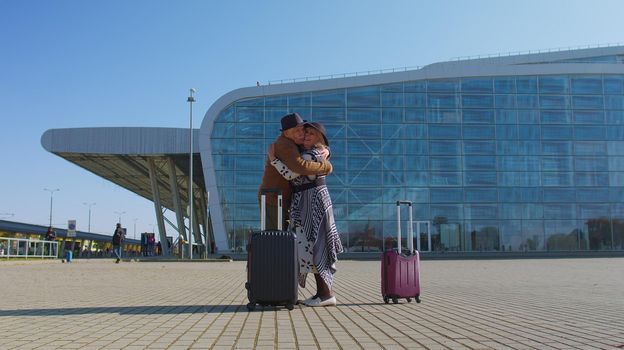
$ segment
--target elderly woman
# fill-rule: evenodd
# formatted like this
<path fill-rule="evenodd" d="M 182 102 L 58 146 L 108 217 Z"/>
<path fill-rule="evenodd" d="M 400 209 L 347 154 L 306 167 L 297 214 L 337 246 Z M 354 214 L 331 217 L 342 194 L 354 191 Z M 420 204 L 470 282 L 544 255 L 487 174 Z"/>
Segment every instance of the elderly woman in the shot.
<path fill-rule="evenodd" d="M 314 272 L 317 288 L 316 294 L 302 302 L 308 306 L 335 306 L 337 302 L 335 297 L 332 293 L 333 276 L 336 271 L 337 254 L 342 252 L 343 248 L 335 225 L 331 199 L 325 181 L 325 175 L 316 176 L 312 175 L 307 176 L 294 173 L 283 164 L 279 159 L 275 158 L 270 147 L 269 156 L 272 164 L 284 178 L 290 181 L 293 191 L 292 201 L 290 209 L 290 229 L 296 232 L 300 266 L 299 283 L 301 287 L 305 287 L 307 273 Z M 306 123 L 302 159 L 323 162 L 328 154 L 328 142 L 324 126 L 319 123 Z"/>

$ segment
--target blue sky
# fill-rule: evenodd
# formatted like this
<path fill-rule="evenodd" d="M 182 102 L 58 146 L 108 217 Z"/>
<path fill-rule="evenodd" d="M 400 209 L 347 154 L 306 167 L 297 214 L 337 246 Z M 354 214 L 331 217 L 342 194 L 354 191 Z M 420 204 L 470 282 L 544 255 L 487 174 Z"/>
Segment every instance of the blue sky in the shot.
<path fill-rule="evenodd" d="M 54 194 L 53 225 L 66 228 L 68 219 L 76 219 L 79 230 L 87 230 L 88 209 L 83 202 L 92 202 L 91 231 L 111 234 L 119 215 L 114 211 L 123 212 L 122 222 L 132 236 L 136 219 L 136 232 L 151 231 L 155 221 L 153 204 L 44 150 L 40 143 L 41 134 L 52 128 L 113 126 L 188 127 L 188 88 L 197 88 L 194 127 L 199 128 L 204 114 L 216 99 L 231 90 L 279 79 L 422 65 L 448 60 L 454 57 L 622 42 L 624 1 L 561 1 L 316 1 L 136 1 L 0 0 L 0 149 L 2 169 L 0 173 L 0 214 L 0 218 L 42 225 L 48 224 L 50 193 L 43 188 L 61 189 Z"/>

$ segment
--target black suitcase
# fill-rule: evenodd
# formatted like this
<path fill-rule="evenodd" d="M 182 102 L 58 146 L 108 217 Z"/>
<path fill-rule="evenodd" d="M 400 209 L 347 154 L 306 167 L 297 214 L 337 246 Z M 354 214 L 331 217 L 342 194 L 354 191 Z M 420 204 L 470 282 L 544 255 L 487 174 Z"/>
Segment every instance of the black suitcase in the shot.
<path fill-rule="evenodd" d="M 248 253 L 247 268 L 247 281 L 246 286 L 249 302 L 246 309 L 253 311 L 257 304 L 263 305 L 286 306 L 289 310 L 293 309 L 297 301 L 298 291 L 298 263 L 296 241 L 294 233 L 282 230 L 281 218 L 282 198 L 281 191 L 269 190 L 264 190 L 261 196 L 261 231 L 252 231 L 247 248 Z M 266 192 L 275 192 L 278 196 L 278 230 L 265 230 L 266 198 Z"/>

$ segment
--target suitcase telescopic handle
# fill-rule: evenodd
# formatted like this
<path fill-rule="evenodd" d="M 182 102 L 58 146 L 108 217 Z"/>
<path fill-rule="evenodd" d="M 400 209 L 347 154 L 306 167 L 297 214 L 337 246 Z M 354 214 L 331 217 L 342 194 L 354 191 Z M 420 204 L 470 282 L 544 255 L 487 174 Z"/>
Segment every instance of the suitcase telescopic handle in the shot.
<path fill-rule="evenodd" d="M 413 226 L 412 205 L 413 207 L 412 201 L 401 200 L 396 201 L 397 209 L 397 223 L 398 239 L 397 243 L 398 245 L 397 250 L 400 255 L 402 250 L 401 243 L 401 224 L 400 213 L 401 205 L 408 205 L 408 230 L 407 228 L 408 234 L 408 249 L 411 255 L 414 251 L 413 242 Z"/>
<path fill-rule="evenodd" d="M 277 194 L 277 208 L 278 212 L 277 219 L 278 223 L 277 229 L 281 231 L 283 229 L 282 226 L 282 190 L 277 188 L 263 188 L 260 190 L 261 196 L 261 231 L 266 230 L 266 193 L 273 193 Z"/>

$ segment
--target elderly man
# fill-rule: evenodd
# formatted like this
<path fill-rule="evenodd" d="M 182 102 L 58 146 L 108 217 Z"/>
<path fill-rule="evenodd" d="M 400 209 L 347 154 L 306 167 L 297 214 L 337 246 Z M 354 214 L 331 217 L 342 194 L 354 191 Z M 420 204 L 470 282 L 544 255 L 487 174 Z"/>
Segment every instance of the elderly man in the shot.
<path fill-rule="evenodd" d="M 332 165 L 327 160 L 321 163 L 302 159 L 298 145 L 302 144 L 304 139 L 304 130 L 303 126 L 305 122 L 297 113 L 292 113 L 285 116 L 281 119 L 281 129 L 282 133 L 275 141 L 272 146 L 275 156 L 279 159 L 292 171 L 301 175 L 312 175 L 329 174 L 332 170 Z M 279 174 L 275 167 L 271 165 L 270 160 L 266 160 L 263 178 L 259 190 L 258 197 L 263 189 L 281 189 L 283 197 L 283 209 L 288 210 L 290 207 L 292 192 L 289 182 Z M 276 196 L 267 195 L 267 204 L 266 213 L 267 213 L 266 230 L 277 229 L 277 200 Z M 281 227 L 286 228 L 287 215 L 282 215 L 283 222 Z"/>

